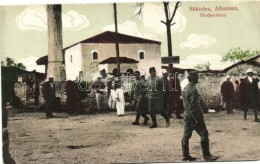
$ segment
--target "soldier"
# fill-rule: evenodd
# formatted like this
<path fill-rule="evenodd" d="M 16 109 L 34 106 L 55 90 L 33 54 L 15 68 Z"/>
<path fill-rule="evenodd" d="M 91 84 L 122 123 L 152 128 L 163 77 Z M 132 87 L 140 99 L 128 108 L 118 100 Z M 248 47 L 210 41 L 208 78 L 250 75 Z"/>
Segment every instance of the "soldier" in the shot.
<path fill-rule="evenodd" d="M 135 80 L 132 86 L 131 91 L 131 99 L 134 100 L 135 107 L 136 113 L 136 118 L 134 122 L 131 123 L 134 125 L 140 125 L 139 121 L 141 114 L 144 119 L 143 125 L 146 125 L 148 122 L 149 118 L 146 114 L 144 110 L 144 104 L 145 94 L 145 90 L 143 90 L 142 85 L 142 83 L 145 81 L 141 81 L 140 74 L 140 72 L 139 71 L 135 71 Z"/>
<path fill-rule="evenodd" d="M 55 97 L 56 99 L 55 92 L 55 87 L 53 83 L 53 78 L 51 74 L 49 77 L 49 81 L 45 82 L 42 87 L 42 93 L 45 100 L 46 101 L 44 105 L 45 107 L 46 118 L 51 118 L 53 117 L 52 112 L 55 107 Z"/>
<path fill-rule="evenodd" d="M 219 158 L 210 154 L 209 145 L 208 131 L 205 124 L 204 119 L 202 108 L 199 101 L 199 96 L 198 92 L 196 88 L 196 84 L 198 83 L 198 73 L 196 72 L 191 72 L 188 77 L 189 82 L 182 92 L 183 101 L 184 109 L 184 134 L 182 140 L 182 145 L 183 161 L 194 161 L 197 159 L 189 155 L 189 139 L 191 138 L 193 130 L 194 130 L 200 135 L 201 139 L 201 145 L 204 159 L 207 161 L 214 161 Z"/>
<path fill-rule="evenodd" d="M 247 77 L 241 80 L 241 83 L 239 87 L 239 94 L 241 106 L 244 111 L 244 120 L 247 120 L 247 116 L 248 108 L 252 108 L 254 111 L 255 118 L 255 122 L 259 122 L 260 121 L 257 116 L 257 107 L 258 91 L 258 86 L 257 81 L 254 77 L 253 79 L 253 73 L 252 69 L 249 69 L 246 71 Z"/>
<path fill-rule="evenodd" d="M 156 76 L 156 71 L 154 67 L 150 67 L 152 68 L 149 68 L 150 77 L 148 79 L 148 94 L 147 92 L 148 98 L 148 103 L 150 115 L 153 123 L 150 127 L 151 128 L 157 128 L 157 125 L 156 114 L 159 113 L 163 116 L 166 121 L 166 126 L 168 127 L 170 124 L 170 119 L 167 114 L 165 110 L 161 109 L 163 108 L 163 80 Z"/>

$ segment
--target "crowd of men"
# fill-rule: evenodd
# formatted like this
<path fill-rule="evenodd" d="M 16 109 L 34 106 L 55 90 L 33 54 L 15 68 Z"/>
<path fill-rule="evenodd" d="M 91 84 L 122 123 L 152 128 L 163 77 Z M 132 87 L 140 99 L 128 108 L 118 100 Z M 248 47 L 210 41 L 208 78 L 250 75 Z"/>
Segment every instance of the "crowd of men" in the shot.
<path fill-rule="evenodd" d="M 157 76 L 155 67 L 150 67 L 149 72 L 150 76 L 146 79 L 141 75 L 139 71 L 135 71 L 134 74 L 135 79 L 132 83 L 130 98 L 133 105 L 134 105 L 136 113 L 135 119 L 132 125 L 140 125 L 139 121 L 141 116 L 143 117 L 143 124 L 147 125 L 151 117 L 152 125 L 148 128 L 157 128 L 157 122 L 156 115 L 160 114 L 165 120 L 167 128 L 170 124 L 170 118 L 172 118 L 173 111 L 175 111 L 176 119 L 184 119 L 184 132 L 182 140 L 182 145 L 183 161 L 194 161 L 197 159 L 189 155 L 189 139 L 191 138 L 193 130 L 195 130 L 201 138 L 201 145 L 204 159 L 207 161 L 214 161 L 219 158 L 210 154 L 209 147 L 209 142 L 208 131 L 205 123 L 199 94 L 196 88 L 199 79 L 198 72 L 190 72 L 184 86 L 181 87 L 180 81 L 173 70 L 169 70 L 163 73 L 162 79 Z M 221 92 L 227 113 L 232 115 L 233 111 L 233 102 L 237 99 L 239 103 L 239 107 L 244 110 L 244 120 L 247 120 L 247 113 L 249 108 L 254 109 L 255 121 L 258 122 L 257 112 L 259 95 L 259 89 L 257 79 L 253 77 L 253 72 L 251 68 L 246 71 L 247 76 L 245 78 L 241 78 L 240 83 L 236 83 L 236 89 L 230 80 L 231 76 L 226 76 L 226 80 L 221 86 Z M 91 87 L 96 97 L 97 108 L 100 112 L 104 112 L 104 98 L 105 94 L 107 92 L 109 108 L 116 110 L 119 117 L 125 114 L 125 100 L 123 88 L 123 82 L 118 78 L 111 76 L 106 85 L 99 76 Z M 53 84 L 53 79 L 51 76 L 49 80 L 43 84 L 42 92 L 46 101 L 45 105 L 46 115 L 47 119 L 53 117 L 52 114 L 53 105 L 55 100 L 55 88 Z M 70 81 L 65 87 L 67 92 L 71 92 L 67 96 L 67 105 L 68 111 L 75 112 L 74 108 L 78 108 L 79 98 L 75 90 L 77 89 L 74 82 Z M 184 108 L 183 118 L 181 115 L 181 104 Z M 180 100 L 182 96 L 182 105 Z"/>
<path fill-rule="evenodd" d="M 226 77 L 226 81 L 223 82 L 221 86 L 221 93 L 223 98 L 223 102 L 225 102 L 225 108 L 228 114 L 233 114 L 233 108 L 235 102 L 237 106 L 244 111 L 244 120 L 247 120 L 247 117 L 248 109 L 253 109 L 255 118 L 255 122 L 259 122 L 260 120 L 258 119 L 257 112 L 260 108 L 260 103 L 259 98 L 260 92 L 259 83 L 259 79 L 255 77 L 256 73 L 251 69 L 247 69 L 246 74 L 246 76 L 240 78 L 240 83 L 237 79 L 235 82 L 235 88 L 232 82 L 230 81 L 231 77 L 231 76 L 227 75 Z"/>

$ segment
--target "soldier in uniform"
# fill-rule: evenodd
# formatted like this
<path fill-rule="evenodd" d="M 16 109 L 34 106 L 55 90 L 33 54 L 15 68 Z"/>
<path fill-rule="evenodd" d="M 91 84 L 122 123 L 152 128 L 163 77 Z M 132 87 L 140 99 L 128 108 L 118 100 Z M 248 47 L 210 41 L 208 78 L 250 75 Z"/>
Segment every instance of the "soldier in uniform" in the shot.
<path fill-rule="evenodd" d="M 144 81 L 141 81 L 140 73 L 139 71 L 135 71 L 135 80 L 132 86 L 131 91 L 131 99 L 134 100 L 135 107 L 136 113 L 136 117 L 134 122 L 131 123 L 134 125 L 140 125 L 139 121 L 141 114 L 144 119 L 143 125 L 144 124 L 145 126 L 148 122 L 149 118 L 146 114 L 144 110 L 144 105 L 145 93 L 146 93 L 144 89 L 141 87 L 144 85 L 142 85 Z"/>
<path fill-rule="evenodd" d="M 184 109 L 184 134 L 182 140 L 182 145 L 183 161 L 194 161 L 197 159 L 189 155 L 189 139 L 191 138 L 193 130 L 194 130 L 200 135 L 201 139 L 201 145 L 204 159 L 207 161 L 214 161 L 219 158 L 210 154 L 209 145 L 208 131 L 205 124 L 204 119 L 202 108 L 200 104 L 198 90 L 197 92 L 196 85 L 198 82 L 198 73 L 194 71 L 195 72 L 190 72 L 189 76 L 188 77 L 189 82 L 182 92 L 183 101 Z"/>
<path fill-rule="evenodd" d="M 149 68 L 150 77 L 147 79 L 148 81 L 147 96 L 148 94 L 148 103 L 150 115 L 153 123 L 150 127 L 151 128 L 157 128 L 157 125 L 156 114 L 159 113 L 163 116 L 166 121 L 166 126 L 168 127 L 170 124 L 170 119 L 167 114 L 167 112 L 163 109 L 163 83 L 162 79 L 156 76 L 156 71 L 154 67 L 150 67 L 152 68 Z"/>
<path fill-rule="evenodd" d="M 55 97 L 56 99 L 55 92 L 55 87 L 53 83 L 53 78 L 51 75 L 49 78 L 49 81 L 45 82 L 42 87 L 42 93 L 45 100 L 46 101 L 44 105 L 45 108 L 46 118 L 51 118 L 53 117 L 52 112 L 55 107 Z"/>

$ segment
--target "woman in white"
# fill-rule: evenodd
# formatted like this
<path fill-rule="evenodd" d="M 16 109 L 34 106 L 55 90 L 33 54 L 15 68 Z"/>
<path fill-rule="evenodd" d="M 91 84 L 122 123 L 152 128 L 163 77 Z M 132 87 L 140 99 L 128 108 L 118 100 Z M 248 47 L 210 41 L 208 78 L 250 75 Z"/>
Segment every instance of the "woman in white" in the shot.
<path fill-rule="evenodd" d="M 125 103 L 124 92 L 122 86 L 122 81 L 121 81 L 117 79 L 116 78 L 115 87 L 116 99 L 116 103 L 117 115 L 120 116 L 124 115 L 125 113 Z"/>

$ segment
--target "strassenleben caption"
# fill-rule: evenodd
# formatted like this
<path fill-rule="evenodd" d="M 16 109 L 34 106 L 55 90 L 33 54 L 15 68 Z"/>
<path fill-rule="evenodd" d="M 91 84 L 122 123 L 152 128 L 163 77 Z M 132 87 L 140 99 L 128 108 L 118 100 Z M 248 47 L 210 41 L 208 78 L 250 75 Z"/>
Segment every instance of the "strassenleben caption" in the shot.
<path fill-rule="evenodd" d="M 237 11 L 239 10 L 239 8 L 235 6 L 217 6 L 213 7 L 197 6 L 189 6 L 189 11 L 194 12 L 199 12 L 199 16 L 202 17 L 212 18 L 217 17 L 226 17 L 228 16 L 228 12 Z"/>

